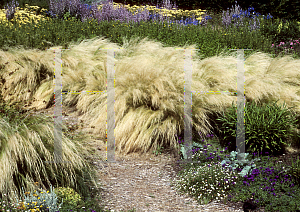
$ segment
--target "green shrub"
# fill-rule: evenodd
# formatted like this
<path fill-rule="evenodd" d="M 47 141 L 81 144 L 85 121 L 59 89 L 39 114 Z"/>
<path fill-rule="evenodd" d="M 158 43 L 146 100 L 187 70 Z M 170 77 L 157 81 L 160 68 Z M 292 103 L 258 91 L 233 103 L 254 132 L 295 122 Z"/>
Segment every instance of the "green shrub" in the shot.
<path fill-rule="evenodd" d="M 288 110 L 279 108 L 276 104 L 277 100 L 271 108 L 268 104 L 263 106 L 258 106 L 250 103 L 246 103 L 245 112 L 245 141 L 246 147 L 245 151 L 250 153 L 257 152 L 268 153 L 276 155 L 283 153 L 284 149 L 284 145 L 287 145 L 284 141 L 291 135 L 290 126 L 294 125 L 295 121 L 293 117 Z M 223 121 L 222 122 L 221 130 L 224 135 L 224 139 L 220 141 L 222 146 L 226 146 L 226 142 L 229 145 L 228 148 L 231 152 L 232 151 L 236 150 L 236 127 L 237 119 L 236 107 L 234 107 L 232 102 L 232 108 L 229 108 L 228 112 L 225 116 L 223 111 L 223 117 L 215 120 Z"/>
<path fill-rule="evenodd" d="M 58 197 L 58 203 L 64 202 L 64 206 L 68 206 L 69 208 L 67 209 L 73 209 L 77 207 L 78 203 L 80 203 L 81 199 L 81 196 L 71 188 L 67 187 L 68 188 L 62 187 L 57 187 L 59 188 L 55 188 L 54 192 Z"/>

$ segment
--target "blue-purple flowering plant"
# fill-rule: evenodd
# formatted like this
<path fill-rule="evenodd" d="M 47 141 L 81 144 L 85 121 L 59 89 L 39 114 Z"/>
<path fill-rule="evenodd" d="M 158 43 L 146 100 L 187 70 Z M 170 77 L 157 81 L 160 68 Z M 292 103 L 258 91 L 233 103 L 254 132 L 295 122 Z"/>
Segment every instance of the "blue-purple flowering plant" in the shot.
<path fill-rule="evenodd" d="M 18 2 L 14 2 L 16 1 L 14 0 L 11 2 L 10 1 L 10 6 L 8 3 L 4 8 L 6 11 L 6 16 L 7 20 L 10 20 L 14 18 L 14 15 L 16 11 L 16 7 L 20 6 L 19 5 L 19 3 Z"/>

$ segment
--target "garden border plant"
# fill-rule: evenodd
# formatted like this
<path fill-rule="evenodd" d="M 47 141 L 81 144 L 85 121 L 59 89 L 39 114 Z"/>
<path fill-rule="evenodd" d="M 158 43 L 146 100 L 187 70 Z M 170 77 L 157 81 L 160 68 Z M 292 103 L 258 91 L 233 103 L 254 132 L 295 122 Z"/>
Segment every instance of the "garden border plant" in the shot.
<path fill-rule="evenodd" d="M 254 103 L 250 104 L 247 101 L 245 109 L 246 137 L 247 138 L 245 142 L 247 151 L 251 153 L 259 151 L 260 152 L 270 152 L 275 155 L 282 154 L 284 149 L 284 145 L 287 144 L 283 141 L 292 135 L 290 126 L 298 127 L 295 124 L 296 120 L 294 116 L 289 109 L 294 108 L 282 109 L 275 104 L 280 100 L 276 100 L 272 105 L 266 104 L 262 106 L 258 106 Z M 236 136 L 235 122 L 236 108 L 232 104 L 232 108 L 230 108 L 229 113 L 227 110 L 226 116 L 223 111 L 223 117 L 215 119 L 223 122 L 220 130 L 224 135 L 224 139 L 221 145 L 225 145 L 223 143 L 229 141 L 228 145 L 230 150 L 234 150 L 236 145 L 231 142 Z M 270 140 L 273 142 L 268 142 Z"/>
<path fill-rule="evenodd" d="M 204 176 L 187 174 L 183 179 L 182 185 L 183 191 L 188 192 L 193 195 L 201 201 L 208 203 L 212 199 L 219 199 L 235 201 L 240 200 L 244 201 L 252 197 L 261 206 L 265 206 L 266 211 L 271 211 L 278 210 L 283 211 L 299 209 L 299 204 L 297 205 L 300 201 L 296 194 L 299 193 L 299 184 L 296 183 L 299 178 L 299 158 L 290 168 L 277 166 L 275 168 L 275 161 L 270 160 L 271 158 L 265 153 L 259 157 L 260 159 L 255 161 L 255 167 L 252 166 L 248 171 L 247 177 L 240 176 L 243 166 L 234 162 L 235 152 L 231 152 L 229 155 L 225 155 L 227 150 L 220 152 L 222 156 L 216 157 L 216 149 L 210 154 L 206 148 L 211 145 L 207 144 L 202 146 L 200 142 L 194 141 L 195 150 L 194 157 L 198 158 L 204 162 L 208 167 L 198 166 L 195 164 L 186 164 L 187 168 L 185 172 L 191 171 L 192 174 L 197 173 L 197 168 L 203 168 L 208 174 Z M 89 33 L 79 36 L 88 37 L 97 32 L 96 27 L 89 29 L 83 24 L 79 22 L 73 24 L 71 15 L 70 17 L 66 12 L 64 20 L 71 19 L 62 23 L 62 20 L 53 20 L 58 26 L 65 27 L 84 28 Z M 126 28 L 132 29 L 131 33 L 139 32 L 132 26 L 122 25 L 117 26 L 125 30 L 118 33 L 112 39 L 113 42 L 120 41 L 122 36 L 132 36 Z M 264 22 L 265 26 L 261 25 L 261 32 L 267 34 L 273 33 L 277 34 L 277 30 L 280 23 L 276 21 L 270 25 L 267 25 L 268 22 Z M 214 170 L 210 168 L 210 164 L 215 163 L 216 167 L 226 169 L 221 165 L 221 161 L 233 162 L 232 169 L 227 169 L 222 172 L 214 174 Z M 237 30 L 233 27 L 231 31 L 223 31 L 219 33 L 215 33 L 217 36 L 210 34 L 206 37 L 212 36 L 213 39 L 220 37 L 220 41 L 224 38 L 227 33 L 234 35 Z M 114 33 L 119 32 L 116 26 L 121 22 L 103 22 L 103 27 L 107 27 Z M 286 43 L 285 47 L 290 49 L 299 55 L 300 47 L 299 42 Z M 208 48 L 217 49 L 215 43 L 219 43 L 214 40 L 203 50 L 208 55 L 214 56 L 214 52 Z M 60 41 L 54 38 L 50 38 L 49 33 L 43 42 L 50 44 L 48 46 L 54 45 L 59 45 Z M 1 25 L 0 27 L 3 32 L 7 33 L 9 38 L 13 38 L 17 37 L 11 28 L 6 28 Z M 7 116 L 5 117 L 13 122 L 14 117 L 20 117 L 15 113 L 8 113 L 8 108 L 3 109 Z M 37 25 L 40 27 L 42 34 L 47 31 L 47 27 L 53 29 L 48 22 L 44 22 L 44 25 Z M 21 28 L 23 33 L 27 34 L 27 32 L 33 31 L 33 25 L 28 24 L 29 28 L 27 27 Z M 210 191 L 209 195 L 198 197 L 202 190 Z M 284 27 L 282 32 L 287 34 L 289 39 L 291 35 L 291 31 Z M 157 30 L 162 32 L 161 36 L 168 35 L 163 26 Z M 192 26 L 187 28 L 189 32 L 193 32 L 196 27 Z M 19 44 L 27 46 L 28 42 L 23 42 L 19 39 Z M 206 180 L 213 185 L 208 187 L 205 183 L 201 183 Z M 72 39 L 68 38 L 62 42 L 66 44 Z M 238 46 L 233 42 L 229 42 L 229 46 Z M 268 48 L 273 49 L 276 54 L 275 44 Z M 281 50 L 283 43 L 281 43 L 276 47 Z M 106 33 L 107 37 L 113 37 L 108 33 L 109 29 Z M 243 35 L 236 35 L 240 40 Z M 28 46 L 34 47 L 38 42 Z M 10 41 L 11 46 L 17 44 Z M 2 44 L 8 40 L 2 39 Z M 212 32 L 208 27 L 207 33 Z M 183 159 L 186 153 L 182 152 Z M 282 39 L 278 35 L 276 39 Z M 34 38 L 29 36 L 30 41 Z M 169 28 L 169 33 L 173 33 Z M 59 34 L 57 38 L 62 38 Z M 43 45 L 42 49 L 48 45 Z M 74 36 L 75 40 L 79 38 Z M 11 23 L 17 24 L 16 21 Z M 150 24 L 145 26 L 150 27 Z M 177 41 L 173 38 L 172 41 Z M 232 200 L 230 195 L 233 195 Z M 245 22 L 246 26 L 248 22 Z M 94 29 L 94 33 L 91 33 Z M 218 162 L 220 163 L 217 167 Z"/>

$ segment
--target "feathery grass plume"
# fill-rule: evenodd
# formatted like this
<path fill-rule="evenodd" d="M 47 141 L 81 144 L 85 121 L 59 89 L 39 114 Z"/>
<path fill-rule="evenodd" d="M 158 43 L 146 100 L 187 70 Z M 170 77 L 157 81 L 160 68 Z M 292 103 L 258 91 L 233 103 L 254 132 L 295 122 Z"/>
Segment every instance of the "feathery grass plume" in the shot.
<path fill-rule="evenodd" d="M 116 53 L 115 73 L 116 79 L 115 109 L 116 113 L 116 150 L 128 153 L 136 151 L 148 152 L 159 146 L 176 147 L 176 136 L 182 132 L 184 127 L 183 120 L 184 62 L 185 62 L 184 51 L 179 51 L 172 47 L 164 47 L 158 43 L 136 37 L 129 41 L 123 40 L 123 49 Z M 299 79 L 296 71 L 300 61 L 287 57 L 273 59 L 267 54 L 257 52 L 247 58 L 245 62 L 245 93 L 247 101 L 264 102 L 266 98 L 280 98 L 279 103 L 286 102 L 288 106 L 297 106 L 299 111 L 299 104 L 291 99 L 299 99 L 297 93 L 297 86 L 290 85 L 289 80 L 298 81 Z M 77 45 L 71 44 L 70 50 L 62 54 L 63 66 L 63 90 L 82 90 L 105 91 L 107 71 L 106 62 L 106 51 L 100 48 L 108 47 L 117 48 L 119 46 L 108 44 L 100 38 L 94 38 L 83 42 Z M 201 60 L 193 52 L 192 57 L 193 76 L 192 91 L 226 90 L 231 91 L 236 91 L 236 57 L 221 55 Z M 36 100 L 35 107 L 42 108 L 46 104 L 39 104 L 43 101 L 49 102 L 53 96 L 53 60 L 48 52 L 27 51 L 15 53 L 15 57 L 25 61 L 25 67 L 28 61 L 34 61 L 39 58 L 35 65 L 37 72 L 33 72 L 31 67 L 18 71 L 11 80 L 7 79 L 8 84 L 19 75 L 25 75 L 31 76 L 31 80 L 19 82 L 19 88 L 10 87 L 6 93 L 16 89 L 20 92 L 25 91 L 21 87 L 31 86 L 31 90 L 35 91 L 34 96 Z M 77 95 L 67 94 L 64 101 L 67 106 L 76 106 L 81 119 L 95 127 L 91 132 L 105 138 L 106 132 L 106 92 L 95 95 Z M 232 95 L 220 95 L 194 94 L 192 110 L 193 110 L 193 124 L 198 132 L 207 135 L 212 131 L 208 115 L 214 112 L 220 112 L 229 107 L 236 97 Z M 37 83 L 29 83 L 34 82 L 33 77 Z M 188 48 L 196 47 L 193 45 Z"/>

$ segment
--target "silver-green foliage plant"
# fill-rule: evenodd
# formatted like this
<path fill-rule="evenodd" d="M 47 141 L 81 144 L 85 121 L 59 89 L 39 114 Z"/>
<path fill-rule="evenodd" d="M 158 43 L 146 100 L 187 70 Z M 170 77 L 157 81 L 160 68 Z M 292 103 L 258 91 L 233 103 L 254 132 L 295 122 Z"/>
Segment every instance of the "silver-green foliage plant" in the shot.
<path fill-rule="evenodd" d="M 278 100 L 271 106 L 268 104 L 260 106 L 255 105 L 247 102 L 245 108 L 245 137 L 246 151 L 250 153 L 257 152 L 269 152 L 272 154 L 280 154 L 286 144 L 283 140 L 287 140 L 288 137 L 292 135 L 290 126 L 295 126 L 296 120 L 292 117 L 294 117 L 287 109 L 278 107 L 276 103 Z M 236 144 L 231 141 L 236 141 L 236 134 L 237 114 L 236 109 L 232 102 L 232 107 L 225 116 L 223 111 L 223 117 L 216 119 L 222 122 L 220 129 L 224 136 L 221 145 L 227 145 L 223 142 L 229 141 L 228 146 L 231 151 L 236 149 Z M 238 126 L 238 130 L 242 127 Z M 238 137 L 242 136 L 239 133 Z"/>
<path fill-rule="evenodd" d="M 24 197 L 24 201 L 23 201 L 26 207 L 26 209 L 30 209 L 39 208 L 40 211 L 45 211 L 54 212 L 59 211 L 59 207 L 60 209 L 63 203 L 63 199 L 61 205 L 57 205 L 58 200 L 56 195 L 51 186 L 50 191 L 50 193 L 48 193 L 44 190 L 43 189 L 41 193 L 37 192 L 35 195 L 31 194 L 28 196 L 25 195 L 22 186 L 22 191 L 25 198 Z M 17 199 L 17 203 L 19 206 L 20 200 Z"/>
<path fill-rule="evenodd" d="M 254 162 L 260 160 L 260 158 L 257 158 L 250 161 L 248 159 L 249 153 L 245 153 L 245 158 L 242 160 L 237 159 L 237 155 L 240 155 L 240 153 L 235 152 L 237 151 L 232 151 L 229 157 L 230 158 L 224 158 L 224 159 L 221 163 L 221 165 L 225 164 L 224 166 L 230 167 L 234 171 L 237 169 L 241 169 L 243 170 L 239 173 L 238 174 L 242 177 L 249 174 L 256 166 Z"/>
<path fill-rule="evenodd" d="M 187 159 L 188 157 L 187 153 L 188 149 L 184 144 L 180 144 L 181 148 L 180 147 L 180 152 L 181 152 L 184 159 Z M 194 142 L 193 141 L 193 145 L 191 149 L 193 149 L 198 148 L 203 149 L 203 146 L 201 144 Z"/>

